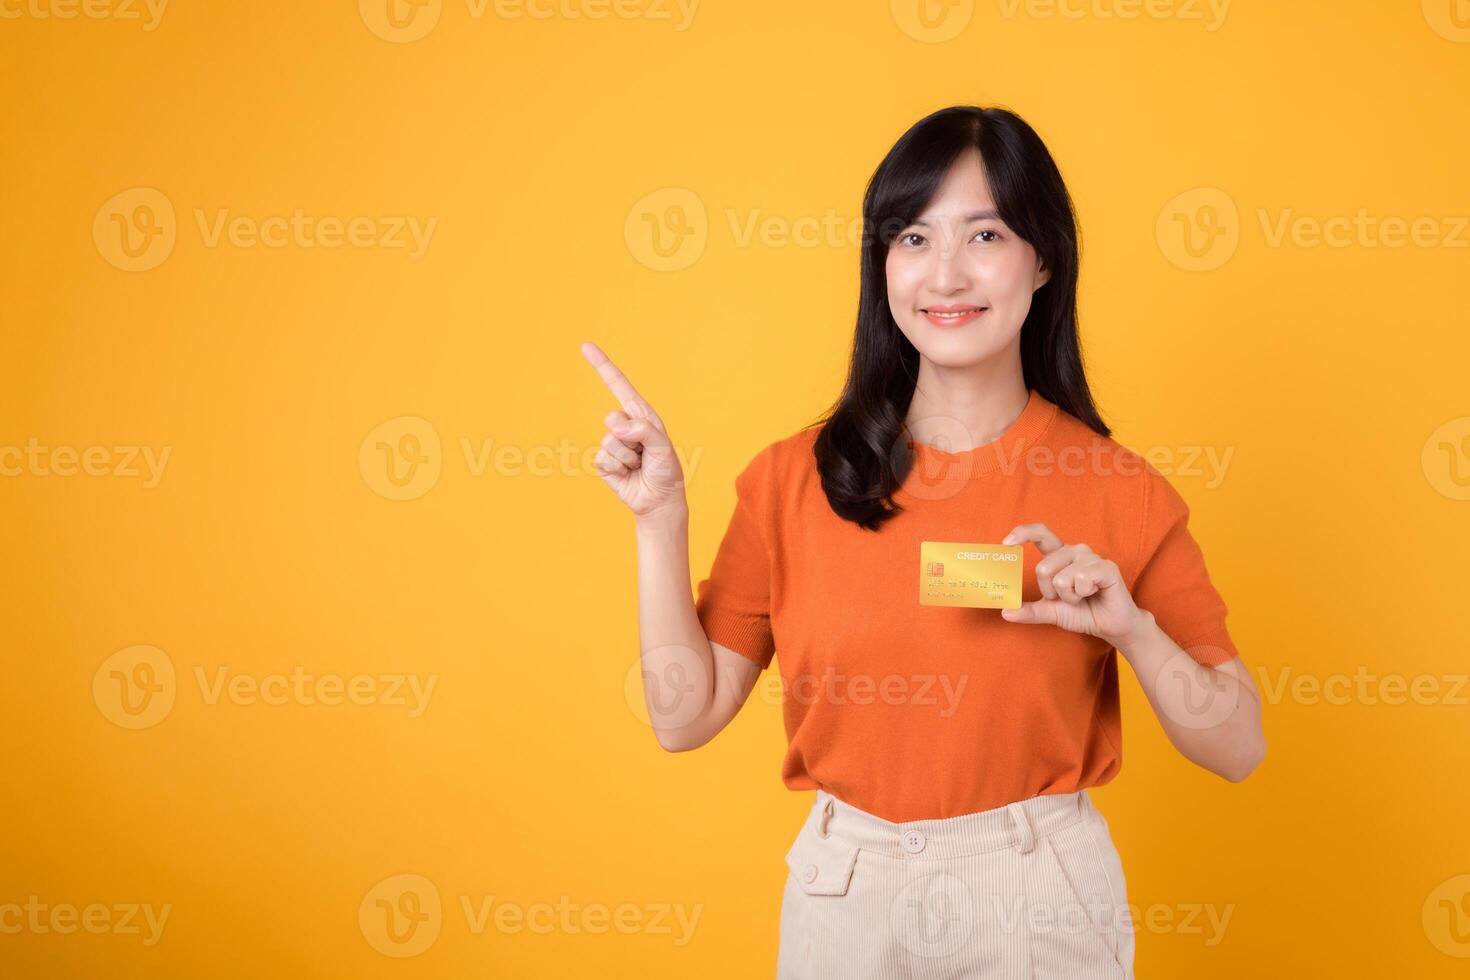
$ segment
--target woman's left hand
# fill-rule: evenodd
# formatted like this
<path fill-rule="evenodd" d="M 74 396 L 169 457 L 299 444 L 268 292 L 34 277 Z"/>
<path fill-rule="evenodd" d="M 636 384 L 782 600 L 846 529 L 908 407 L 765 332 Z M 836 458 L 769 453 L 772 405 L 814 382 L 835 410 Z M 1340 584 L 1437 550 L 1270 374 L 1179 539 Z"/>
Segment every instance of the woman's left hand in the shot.
<path fill-rule="evenodd" d="M 1019 609 L 1001 609 L 1001 616 L 1010 622 L 1051 624 L 1070 631 L 1099 637 L 1116 647 L 1128 638 L 1139 624 L 1141 613 L 1124 583 L 1117 564 L 1100 556 L 1084 543 L 1064 544 L 1056 533 L 1042 523 L 1017 525 L 1003 540 L 1003 544 L 1021 544 L 1027 541 L 1035 542 L 1044 557 L 1036 566 L 1037 580 L 1044 599 L 1024 602 Z"/>

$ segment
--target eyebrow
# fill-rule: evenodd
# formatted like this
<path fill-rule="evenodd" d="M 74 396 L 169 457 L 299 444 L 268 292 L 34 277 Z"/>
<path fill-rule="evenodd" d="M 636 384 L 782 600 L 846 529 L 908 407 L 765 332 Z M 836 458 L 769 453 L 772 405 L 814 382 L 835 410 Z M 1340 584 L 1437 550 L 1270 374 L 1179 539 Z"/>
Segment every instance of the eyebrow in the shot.
<path fill-rule="evenodd" d="M 964 222 L 971 222 L 981 220 L 999 219 L 998 212 L 992 208 L 983 210 L 971 212 L 963 216 Z M 911 223 L 914 225 L 928 227 L 928 222 L 921 218 L 917 218 Z"/>

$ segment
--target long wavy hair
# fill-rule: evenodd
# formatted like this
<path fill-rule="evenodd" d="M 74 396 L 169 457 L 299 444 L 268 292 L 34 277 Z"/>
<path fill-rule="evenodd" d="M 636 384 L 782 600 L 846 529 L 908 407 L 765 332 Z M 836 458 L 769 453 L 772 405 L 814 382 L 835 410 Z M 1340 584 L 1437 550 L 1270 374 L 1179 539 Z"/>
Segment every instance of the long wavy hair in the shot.
<path fill-rule="evenodd" d="M 864 198 L 859 307 L 852 356 L 844 388 L 836 402 L 809 427 L 822 426 L 813 446 L 822 486 L 834 513 L 871 531 L 904 509 L 892 499 L 915 463 L 904 421 L 915 391 L 920 354 L 899 329 L 889 308 L 885 261 L 892 241 L 924 211 L 953 162 L 971 146 L 979 150 L 999 216 L 1012 231 L 1031 244 L 1050 271 L 1050 279 L 1036 291 L 1019 339 L 1025 384 L 1102 435 L 1112 434 L 1097 411 L 1085 376 L 1077 329 L 1076 293 L 1079 263 L 1078 235 L 1072 201 L 1053 158 L 1036 132 L 1017 115 L 1003 108 L 956 106 L 936 111 L 913 125 L 892 147 L 869 180 Z"/>

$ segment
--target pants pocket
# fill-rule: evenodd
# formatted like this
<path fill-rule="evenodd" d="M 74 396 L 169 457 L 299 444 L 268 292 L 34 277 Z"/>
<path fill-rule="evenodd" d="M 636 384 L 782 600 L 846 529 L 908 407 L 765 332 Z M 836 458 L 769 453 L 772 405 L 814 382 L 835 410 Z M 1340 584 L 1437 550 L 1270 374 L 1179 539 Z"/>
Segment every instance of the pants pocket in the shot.
<path fill-rule="evenodd" d="M 820 834 L 809 821 L 802 828 L 785 858 L 788 867 L 802 891 L 810 895 L 838 896 L 847 894 L 860 848 L 832 834 Z"/>
<path fill-rule="evenodd" d="M 1093 842 L 1095 855 L 1110 885 L 1113 903 L 1110 924 L 1115 939 L 1114 948 L 1116 958 L 1129 978 L 1133 977 L 1135 953 L 1135 933 L 1128 902 L 1126 878 L 1119 853 L 1116 848 L 1105 817 L 1088 802 L 1089 820 L 1083 821 Z"/>
<path fill-rule="evenodd" d="M 826 961 L 844 947 L 841 935 L 850 924 L 842 920 L 850 917 L 848 894 L 858 860 L 859 847 L 829 833 L 819 833 L 813 820 L 807 820 L 784 858 L 788 871 L 781 909 L 777 972 L 778 980 L 821 980 L 827 973 Z"/>
<path fill-rule="evenodd" d="M 1037 977 L 1100 978 L 1131 978 L 1131 927 L 1123 926 L 1127 902 L 1122 892 L 1121 863 L 1114 876 L 1107 853 L 1117 859 L 1109 841 L 1106 852 L 1098 844 L 1098 826 L 1089 817 L 1038 839 L 1035 846 L 1042 859 L 1042 881 L 1038 882 L 1033 897 L 1042 898 L 1044 907 L 1033 911 L 1032 939 L 1033 957 Z M 1128 928 L 1129 944 L 1123 946 L 1123 929 Z"/>

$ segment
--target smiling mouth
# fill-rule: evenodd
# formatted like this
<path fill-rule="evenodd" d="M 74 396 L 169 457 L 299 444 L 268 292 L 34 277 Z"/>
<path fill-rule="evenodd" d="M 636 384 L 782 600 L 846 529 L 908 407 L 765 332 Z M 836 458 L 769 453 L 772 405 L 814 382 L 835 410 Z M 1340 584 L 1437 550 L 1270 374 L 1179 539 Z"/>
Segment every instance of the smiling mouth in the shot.
<path fill-rule="evenodd" d="M 971 305 L 959 306 L 944 305 L 940 306 L 920 308 L 920 312 L 932 322 L 941 325 L 956 325 L 974 320 L 989 309 L 989 308 Z"/>

